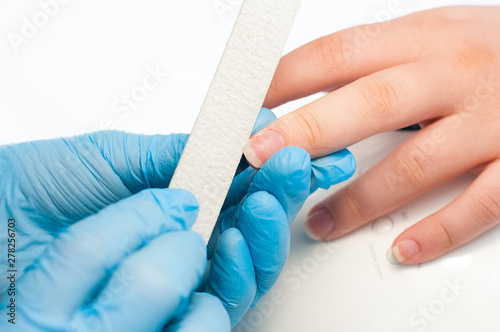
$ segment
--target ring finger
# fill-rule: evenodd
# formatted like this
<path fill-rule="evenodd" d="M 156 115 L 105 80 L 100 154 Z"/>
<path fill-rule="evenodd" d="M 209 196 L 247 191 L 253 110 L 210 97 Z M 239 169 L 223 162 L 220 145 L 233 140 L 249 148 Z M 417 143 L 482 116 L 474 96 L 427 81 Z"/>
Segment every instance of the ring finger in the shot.
<path fill-rule="evenodd" d="M 315 239 L 331 240 L 337 238 L 358 228 L 370 221 L 395 209 L 428 190 L 453 178 L 479 164 L 492 159 L 484 150 L 475 148 L 480 142 L 475 141 L 473 145 L 469 138 L 474 134 L 475 129 L 473 124 L 460 121 L 456 122 L 459 127 L 450 128 L 451 119 L 445 119 L 436 122 L 415 135 L 383 160 L 350 184 L 314 207 L 310 212 L 306 227 L 308 234 Z"/>

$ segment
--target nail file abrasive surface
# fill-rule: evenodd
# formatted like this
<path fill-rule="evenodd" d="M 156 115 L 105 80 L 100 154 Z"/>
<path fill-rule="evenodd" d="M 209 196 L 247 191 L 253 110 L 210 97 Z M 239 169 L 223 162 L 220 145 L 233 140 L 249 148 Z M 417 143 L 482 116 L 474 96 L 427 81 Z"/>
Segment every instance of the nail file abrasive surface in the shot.
<path fill-rule="evenodd" d="M 197 199 L 200 205 L 199 215 L 192 229 L 201 234 L 207 243 L 213 229 L 242 155 L 242 149 L 250 135 L 282 53 L 301 0 L 246 0 L 243 4 L 191 134 L 170 184 L 170 188 L 181 188 L 191 191 Z"/>

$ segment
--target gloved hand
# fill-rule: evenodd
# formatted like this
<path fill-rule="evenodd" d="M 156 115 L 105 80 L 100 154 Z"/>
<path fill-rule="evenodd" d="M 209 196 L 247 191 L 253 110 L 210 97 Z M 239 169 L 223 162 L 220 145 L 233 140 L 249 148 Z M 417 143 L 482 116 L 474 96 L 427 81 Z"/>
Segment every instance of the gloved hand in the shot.
<path fill-rule="evenodd" d="M 188 136 L 187 135 L 145 136 L 113 132 L 99 132 L 88 135 L 66 139 L 26 143 L 0 148 L 2 206 L 0 210 L 3 219 L 14 218 L 23 222 L 16 222 L 18 256 L 16 261 L 17 277 L 22 284 L 24 269 L 46 250 L 44 255 L 56 249 L 47 249 L 55 237 L 79 242 L 80 237 L 64 236 L 73 229 L 69 226 L 98 212 L 110 205 L 123 200 L 145 189 L 167 187 Z M 217 229 L 219 233 L 214 235 L 209 256 L 212 257 L 209 276 L 203 285 L 206 290 L 218 296 L 230 314 L 233 325 L 239 320 L 250 304 L 268 290 L 274 282 L 286 258 L 289 244 L 288 221 L 292 220 L 309 192 L 320 186 L 324 187 L 348 177 L 353 171 L 354 162 L 351 155 L 346 150 L 321 160 L 312 169 L 307 154 L 300 149 L 288 148 L 278 153 L 258 173 L 248 168 L 236 177 L 222 213 Z M 62 317 L 57 312 L 37 317 L 45 325 Z M 37 298 L 38 302 L 58 300 L 59 294 L 45 294 Z M 29 273 L 36 275 L 38 269 L 50 274 L 46 265 L 34 264 Z M 269 110 L 263 112 L 260 128 L 272 121 Z M 162 294 L 154 293 L 142 301 L 157 301 Z M 274 250 L 278 254 L 268 262 L 269 256 L 265 250 Z M 87 304 L 91 303 L 99 289 L 93 289 Z M 106 264 L 107 278 L 114 272 L 113 268 Z M 202 301 L 193 296 L 190 303 L 191 307 Z M 6 289 L 8 279 L 1 278 L 2 291 Z M 37 278 L 25 276 L 27 280 L 33 280 L 35 289 L 38 283 Z M 1 261 L 2 272 L 5 276 L 6 262 Z M 183 326 L 183 320 L 178 318 L 176 326 Z M 112 221 L 99 219 L 102 226 Z M 122 221 L 123 227 L 129 227 L 130 221 Z M 223 330 L 223 318 L 217 330 Z M 116 232 L 115 228 L 108 228 L 106 232 Z M 1 230 L 0 237 L 7 234 L 6 230 Z M 86 266 L 76 260 L 75 266 Z M 278 232 L 267 232 L 274 227 Z M 57 264 L 61 264 L 60 259 L 54 258 Z M 178 259 L 183 260 L 184 251 Z M 254 223 L 260 227 L 252 229 Z M 134 325 L 127 325 L 133 331 Z M 251 209 L 261 208 L 260 212 Z"/>
<path fill-rule="evenodd" d="M 233 327 L 241 319 L 251 305 L 255 305 L 263 295 L 267 293 L 277 280 L 288 256 L 290 244 L 290 231 L 289 226 L 299 211 L 308 196 L 319 188 L 327 189 L 332 185 L 345 180 L 353 174 L 355 169 L 355 162 L 351 153 L 345 150 L 311 161 L 309 154 L 302 149 L 295 147 L 287 147 L 277 152 L 257 171 L 249 167 L 235 177 L 209 244 L 210 269 L 204 290 L 219 297 L 229 313 Z M 263 128 L 276 119 L 271 111 L 263 108 L 253 132 Z"/>
<path fill-rule="evenodd" d="M 188 230 L 196 219 L 198 208 L 195 198 L 187 191 L 176 189 L 148 189 L 109 206 L 62 231 L 47 249 L 15 284 L 15 296 L 4 294 L 0 326 L 2 331 L 79 331 L 163 331 L 166 325 L 166 331 L 229 331 L 230 325 L 227 313 L 217 298 L 206 293 L 192 293 L 199 284 L 206 266 L 206 246 L 201 236 Z M 23 260 L 23 251 L 16 254 L 19 260 Z M 20 227 L 24 219 L 18 219 L 17 223 Z M 22 244 L 22 235 L 17 243 Z"/>

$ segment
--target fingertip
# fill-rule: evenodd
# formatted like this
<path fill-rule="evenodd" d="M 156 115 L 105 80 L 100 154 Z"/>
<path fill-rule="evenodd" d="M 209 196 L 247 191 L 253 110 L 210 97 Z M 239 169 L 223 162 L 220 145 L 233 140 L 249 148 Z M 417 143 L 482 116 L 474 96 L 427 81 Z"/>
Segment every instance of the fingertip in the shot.
<path fill-rule="evenodd" d="M 220 262 L 225 261 L 229 263 L 234 258 L 238 256 L 247 262 L 251 262 L 251 258 L 246 241 L 243 235 L 239 229 L 232 227 L 223 232 L 217 244 L 216 249 L 216 254 L 215 256 L 221 259 Z M 241 261 L 240 260 L 233 262 L 233 263 L 237 263 Z M 229 264 L 226 268 L 227 267 L 231 267 Z M 230 264 L 233 265 L 234 268 L 234 264 Z M 253 271 L 253 264 L 252 269 Z"/>
<path fill-rule="evenodd" d="M 255 124 L 252 130 L 252 136 L 253 136 L 276 120 L 275 114 L 267 108 L 263 107 L 261 109 Z M 253 168 L 257 170 L 261 167 L 265 160 L 260 160 L 256 153 L 253 150 L 251 141 L 252 137 L 248 141 L 243 148 L 243 154 L 245 158 L 247 163 Z"/>
<path fill-rule="evenodd" d="M 285 141 L 281 133 L 277 131 L 266 128 L 251 136 L 243 148 L 243 153 L 248 162 L 253 168 L 258 169 L 275 153 L 284 147 L 285 147 Z"/>
<path fill-rule="evenodd" d="M 203 254 L 202 257 L 206 257 L 206 253 L 207 249 L 205 242 L 202 235 L 201 236 L 198 232 L 192 231 L 186 231 L 185 233 L 184 231 L 186 238 L 187 236 L 187 241 L 189 241 L 191 247 L 195 249 L 193 250 Z"/>
<path fill-rule="evenodd" d="M 177 222 L 185 229 L 190 229 L 197 217 L 199 210 L 199 205 L 195 196 L 189 191 L 182 189 L 150 189 L 143 191 L 147 194 L 151 195 L 163 212 L 166 217 L 174 219 Z"/>
<path fill-rule="evenodd" d="M 191 261 L 197 261 L 197 266 L 201 268 L 198 270 L 200 277 L 206 269 L 207 263 L 206 256 L 207 258 L 207 248 L 205 242 L 203 238 L 199 233 L 192 231 L 183 231 L 176 234 L 176 241 L 178 241 L 180 247 L 185 248 L 180 252 L 185 252 L 189 254 L 185 256 L 187 260 L 189 255 Z"/>
<path fill-rule="evenodd" d="M 276 116 L 275 115 L 272 111 L 267 108 L 263 107 L 261 109 L 255 124 L 253 128 L 252 133 L 253 134 L 261 130 L 276 120 Z"/>
<path fill-rule="evenodd" d="M 198 210 L 199 208 L 199 204 L 197 199 L 194 194 L 187 190 L 178 188 L 174 188 L 170 189 L 155 189 L 164 192 L 168 191 L 168 192 L 171 197 L 176 199 L 182 202 L 185 207 L 190 211 Z"/>
<path fill-rule="evenodd" d="M 242 151 L 248 165 L 255 169 L 255 170 L 259 170 L 262 166 L 264 162 L 260 160 L 252 149 L 251 140 L 248 140 L 244 146 Z"/>
<path fill-rule="evenodd" d="M 209 332 L 215 332 L 230 331 L 231 328 L 229 316 L 219 299 L 212 295 L 207 293 L 193 293 L 191 297 L 189 306 L 185 312 L 175 318 L 173 322 L 170 322 L 164 331 L 167 332 L 196 332 L 200 331 Z"/>
<path fill-rule="evenodd" d="M 321 240 L 321 236 L 318 235 L 311 226 L 309 222 L 306 219 L 306 222 L 304 224 L 304 231 L 308 237 L 312 240 L 316 241 L 320 241 Z"/>
<path fill-rule="evenodd" d="M 413 264 L 420 263 L 420 261 L 416 261 L 417 256 L 420 252 L 420 246 L 418 242 L 412 239 L 407 239 L 399 240 L 401 239 L 396 239 L 393 244 L 389 251 L 388 256 L 389 261 L 394 262 L 401 264 Z"/>
<path fill-rule="evenodd" d="M 339 157 L 338 163 L 336 163 L 337 167 L 339 171 L 339 175 L 342 174 L 337 180 L 341 182 L 351 177 L 356 172 L 357 164 L 354 156 L 348 149 L 344 149 L 336 153 L 338 159 Z"/>
<path fill-rule="evenodd" d="M 305 233 L 312 239 L 316 241 L 323 240 L 329 240 L 333 239 L 332 234 L 336 229 L 336 224 L 332 214 L 327 208 L 318 205 L 311 210 L 308 215 L 304 227 Z"/>
<path fill-rule="evenodd" d="M 345 149 L 323 157 L 312 160 L 312 180 L 311 193 L 320 188 L 327 190 L 333 185 L 344 181 L 350 178 L 355 173 L 356 167 L 356 161 L 350 150 Z"/>

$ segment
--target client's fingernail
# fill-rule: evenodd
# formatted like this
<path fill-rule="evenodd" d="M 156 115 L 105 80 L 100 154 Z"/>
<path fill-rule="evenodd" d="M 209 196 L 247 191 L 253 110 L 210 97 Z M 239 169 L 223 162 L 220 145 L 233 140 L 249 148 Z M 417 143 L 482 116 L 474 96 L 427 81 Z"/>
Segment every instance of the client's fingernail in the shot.
<path fill-rule="evenodd" d="M 332 215 L 326 208 L 322 208 L 313 212 L 309 215 L 305 224 L 305 232 L 310 238 L 314 240 L 318 240 L 326 238 L 332 231 L 334 229 L 335 225 Z"/>
<path fill-rule="evenodd" d="M 409 259 L 413 257 L 419 252 L 420 248 L 418 244 L 418 243 L 413 240 L 404 240 L 400 242 L 393 246 L 391 251 L 393 256 L 397 262 L 402 263 Z"/>
<path fill-rule="evenodd" d="M 245 145 L 243 149 L 243 153 L 246 158 L 248 163 L 254 168 L 259 169 L 266 160 L 270 158 L 273 154 L 285 146 L 285 142 L 283 136 L 279 132 L 272 130 L 268 130 L 263 132 L 258 133 L 251 137 L 249 141 Z"/>

